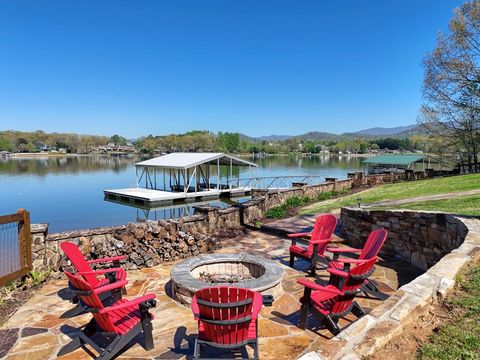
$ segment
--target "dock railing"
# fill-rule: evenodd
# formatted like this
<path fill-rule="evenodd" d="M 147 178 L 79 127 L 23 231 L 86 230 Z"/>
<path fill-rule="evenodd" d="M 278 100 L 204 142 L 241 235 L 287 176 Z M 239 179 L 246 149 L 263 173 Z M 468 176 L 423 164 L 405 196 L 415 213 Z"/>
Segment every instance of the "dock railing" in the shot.
<path fill-rule="evenodd" d="M 0 286 L 26 275 L 30 272 L 32 266 L 32 262 L 30 222 L 30 217 L 29 212 L 23 209 L 19 209 L 16 214 L 0 216 Z"/>
<path fill-rule="evenodd" d="M 320 176 L 276 176 L 271 177 L 255 177 L 229 180 L 227 184 L 229 189 L 247 190 L 254 189 L 276 190 L 277 189 L 288 189 L 296 186 L 305 185 L 316 185 L 325 182 L 325 178 Z"/>

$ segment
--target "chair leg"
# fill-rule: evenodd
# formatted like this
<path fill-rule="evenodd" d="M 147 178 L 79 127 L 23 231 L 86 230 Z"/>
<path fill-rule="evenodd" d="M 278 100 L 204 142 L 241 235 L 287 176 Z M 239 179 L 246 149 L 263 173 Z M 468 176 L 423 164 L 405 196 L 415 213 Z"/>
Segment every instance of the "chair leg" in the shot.
<path fill-rule="evenodd" d="M 386 300 L 389 296 L 386 294 L 380 291 L 376 285 L 372 280 L 368 279 L 366 281 L 361 288 L 361 291 L 367 295 L 371 295 L 380 300 Z"/>
<path fill-rule="evenodd" d="M 294 266 L 294 262 L 295 258 L 293 254 L 290 254 L 290 256 L 289 267 L 293 268 Z"/>
<path fill-rule="evenodd" d="M 329 316 L 325 316 L 322 320 L 323 325 L 334 335 L 336 335 L 340 333 L 340 328 L 339 328 L 337 323 Z"/>
<path fill-rule="evenodd" d="M 315 277 L 316 275 L 316 260 L 312 259 L 311 265 L 310 276 Z"/>
<path fill-rule="evenodd" d="M 355 301 L 354 300 L 351 311 L 357 318 L 363 317 L 362 316 L 366 315 L 366 313 L 360 305 Z"/>
<path fill-rule="evenodd" d="M 258 335 L 257 338 L 254 344 L 254 359 L 257 360 L 259 359 L 258 346 Z"/>
<path fill-rule="evenodd" d="M 142 326 L 144 337 L 144 344 L 146 351 L 150 350 L 154 348 L 154 344 L 153 340 L 152 329 L 153 329 L 151 321 L 149 318 L 146 318 L 142 320 Z"/>
<path fill-rule="evenodd" d="M 110 360 L 115 358 L 121 350 L 125 348 L 141 331 L 141 326 L 137 324 L 137 326 L 125 334 L 121 336 L 117 336 L 107 347 L 96 360 Z"/>
<path fill-rule="evenodd" d="M 201 349 L 200 344 L 198 341 L 198 339 L 195 340 L 194 351 L 194 358 L 195 360 L 200 359 L 200 353 Z"/>
<path fill-rule="evenodd" d="M 310 311 L 310 307 L 309 302 L 307 303 L 302 304 L 300 311 L 301 311 L 299 325 L 300 328 L 304 330 L 306 329 L 309 311 Z"/>

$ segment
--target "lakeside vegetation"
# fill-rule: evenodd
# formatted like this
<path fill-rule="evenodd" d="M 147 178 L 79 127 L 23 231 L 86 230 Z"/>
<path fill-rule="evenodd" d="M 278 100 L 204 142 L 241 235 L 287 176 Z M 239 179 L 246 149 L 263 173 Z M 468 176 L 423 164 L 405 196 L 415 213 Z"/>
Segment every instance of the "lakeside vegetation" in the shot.
<path fill-rule="evenodd" d="M 242 134 L 226 132 L 213 133 L 209 131 L 196 130 L 181 134 L 173 134 L 161 136 L 150 135 L 133 140 L 115 134 L 110 137 L 104 136 L 55 133 L 46 133 L 40 130 L 32 132 L 24 132 L 12 130 L 0 131 L 0 151 L 21 152 L 58 151 L 84 154 L 119 150 L 149 154 L 155 154 L 182 151 L 194 152 L 199 151 L 209 152 L 214 151 L 220 151 L 230 153 L 250 153 L 282 154 L 296 152 L 311 154 L 327 153 L 342 154 L 354 153 L 359 154 L 383 151 L 403 151 L 407 152 L 420 151 L 434 153 L 441 157 L 446 153 L 444 147 L 434 138 L 424 134 L 403 133 L 395 136 L 367 136 L 351 134 L 338 135 L 314 132 L 285 139 L 273 140 L 264 140 L 248 137 Z"/>
<path fill-rule="evenodd" d="M 347 206 L 356 206 L 359 201 L 363 204 L 370 204 L 382 201 L 389 201 L 405 199 L 421 196 L 440 194 L 478 189 L 480 189 L 480 174 L 469 174 L 449 177 L 388 184 L 376 187 L 357 193 L 331 200 L 323 201 L 304 208 L 300 212 L 300 214 L 313 214 L 335 210 Z"/>

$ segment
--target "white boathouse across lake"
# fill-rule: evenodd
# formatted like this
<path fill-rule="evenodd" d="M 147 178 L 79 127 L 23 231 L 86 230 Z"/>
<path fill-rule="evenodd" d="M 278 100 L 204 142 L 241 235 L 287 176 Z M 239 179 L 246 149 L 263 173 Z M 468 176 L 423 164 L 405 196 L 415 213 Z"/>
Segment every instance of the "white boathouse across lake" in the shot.
<path fill-rule="evenodd" d="M 191 200 L 211 198 L 216 198 L 222 195 L 236 196 L 249 193 L 250 189 L 240 185 L 240 172 L 238 167 L 248 168 L 251 177 L 256 177 L 257 164 L 223 153 L 172 153 L 136 163 L 136 187 L 119 189 L 104 190 L 105 198 L 125 202 L 135 202 L 148 205 L 163 203 L 170 203 L 177 200 Z"/>

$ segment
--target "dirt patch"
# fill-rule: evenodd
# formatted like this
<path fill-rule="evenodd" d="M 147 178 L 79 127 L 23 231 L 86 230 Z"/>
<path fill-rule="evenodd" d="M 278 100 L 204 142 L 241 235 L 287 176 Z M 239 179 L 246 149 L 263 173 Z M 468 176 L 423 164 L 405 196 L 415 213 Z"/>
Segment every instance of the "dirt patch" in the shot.
<path fill-rule="evenodd" d="M 246 229 L 242 227 L 243 228 L 233 229 L 224 229 L 217 232 L 213 235 L 212 236 L 219 240 L 219 241 L 232 239 L 242 235 L 246 235 L 247 231 Z"/>
<path fill-rule="evenodd" d="M 24 286 L 10 290 L 6 288 L 0 288 L 0 327 L 22 306 L 44 285 L 42 284 L 31 287 Z"/>

